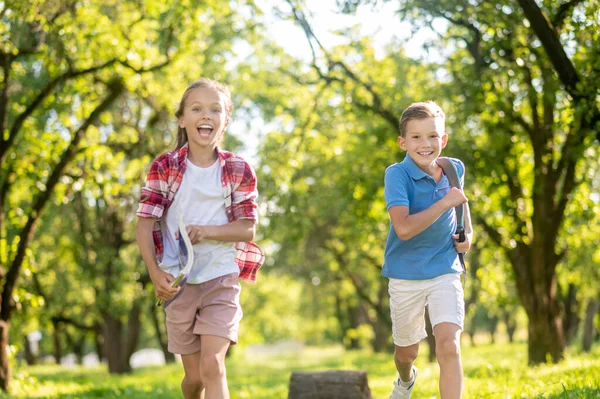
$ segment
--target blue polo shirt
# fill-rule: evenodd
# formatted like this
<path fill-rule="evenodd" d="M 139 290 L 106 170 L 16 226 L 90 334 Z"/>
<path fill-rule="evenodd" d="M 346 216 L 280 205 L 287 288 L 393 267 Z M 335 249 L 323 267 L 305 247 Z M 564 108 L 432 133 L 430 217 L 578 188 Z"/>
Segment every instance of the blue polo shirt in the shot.
<path fill-rule="evenodd" d="M 384 277 L 411 280 L 422 280 L 431 279 L 448 273 L 460 273 L 462 270 L 451 235 L 455 232 L 457 226 L 454 207 L 445 212 L 431 225 L 417 235 L 405 241 L 398 237 L 391 222 L 385 250 L 384 263 L 382 273 Z M 403 161 L 390 166 L 386 169 L 384 194 L 388 210 L 395 206 L 408 206 L 410 215 L 418 213 L 428 208 L 445 196 L 451 187 L 445 174 L 437 185 L 433 178 L 418 167 L 412 159 L 407 155 Z M 464 177 L 464 166 L 460 160 L 450 158 L 457 170 L 461 185 Z"/>

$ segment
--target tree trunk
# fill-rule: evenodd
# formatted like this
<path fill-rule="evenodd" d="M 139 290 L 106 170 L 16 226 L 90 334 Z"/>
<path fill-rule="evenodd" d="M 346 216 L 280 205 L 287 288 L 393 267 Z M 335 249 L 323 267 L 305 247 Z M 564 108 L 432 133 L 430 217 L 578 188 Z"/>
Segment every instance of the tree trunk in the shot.
<path fill-rule="evenodd" d="M 95 340 L 95 347 L 96 353 L 98 357 L 99 362 L 102 362 L 104 359 L 104 339 L 103 334 L 99 331 L 98 331 L 94 334 Z"/>
<path fill-rule="evenodd" d="M 580 321 L 578 314 L 579 306 L 579 302 L 577 299 L 577 287 L 570 282 L 567 295 L 564 302 L 564 308 L 565 310 L 563 320 L 563 332 L 565 337 L 566 345 L 570 345 L 570 344 L 577 334 Z"/>
<path fill-rule="evenodd" d="M 7 349 L 8 347 L 8 337 L 9 335 L 10 321 L 0 320 L 0 388 L 5 391 L 7 391 L 11 376 Z"/>
<path fill-rule="evenodd" d="M 152 321 L 155 331 L 157 340 L 164 355 L 167 364 L 175 362 L 175 355 L 168 351 L 168 344 L 166 338 L 163 337 L 163 334 L 157 314 L 157 308 L 155 305 L 154 300 L 151 300 L 150 309 L 150 313 Z"/>
<path fill-rule="evenodd" d="M 374 317 L 375 320 L 371 322 L 374 332 L 374 338 L 372 344 L 374 352 L 387 352 L 393 349 L 393 345 L 390 339 L 390 331 L 391 331 L 389 322 L 379 317 Z M 378 294 L 378 304 L 388 303 L 388 284 L 382 283 L 380 286 Z M 389 304 L 384 307 L 389 308 Z"/>
<path fill-rule="evenodd" d="M 504 311 L 504 320 L 506 327 L 509 343 L 513 343 L 514 341 L 514 334 L 516 330 L 517 325 L 516 322 L 514 315 L 510 312 L 506 311 Z"/>
<path fill-rule="evenodd" d="M 125 351 L 126 346 L 123 342 L 123 324 L 118 320 L 109 315 L 104 315 L 104 355 L 108 362 L 109 373 L 114 374 L 120 374 L 129 373 L 132 371 Z"/>
<path fill-rule="evenodd" d="M 510 262 L 516 275 L 521 277 L 516 279 L 517 288 L 521 302 L 528 316 L 528 361 L 530 365 L 550 362 L 557 363 L 564 359 L 565 345 L 560 308 L 561 306 L 556 296 L 557 286 L 555 269 L 558 262 L 558 257 L 552 253 L 543 249 L 553 245 L 547 237 L 534 239 L 530 247 L 518 242 Z M 543 236 L 543 229 L 539 227 L 537 233 L 538 238 Z"/>
<path fill-rule="evenodd" d="M 495 333 L 496 333 L 499 320 L 497 316 L 493 316 L 489 317 L 488 324 L 488 331 L 490 335 L 491 344 L 495 344 Z"/>
<path fill-rule="evenodd" d="M 37 357 L 32 348 L 31 342 L 30 341 L 27 336 L 28 335 L 24 335 L 23 338 L 23 344 L 24 354 L 25 360 L 28 366 L 31 366 L 37 364 Z"/>
<path fill-rule="evenodd" d="M 529 321 L 528 326 L 528 356 L 529 364 L 535 364 L 544 363 L 550 360 L 554 363 L 559 362 L 564 359 L 564 353 L 565 345 L 562 333 L 561 319 L 557 313 L 549 309 L 532 312 L 528 312 Z M 550 355 L 550 359 L 546 358 Z"/>
<path fill-rule="evenodd" d="M 372 397 L 368 384 L 366 371 L 343 371 L 310 372 L 293 372 L 290 379 L 289 394 L 287 399 L 302 399 L 306 398 L 317 399 L 371 399 Z"/>
<path fill-rule="evenodd" d="M 594 321 L 595 317 L 598 313 L 599 307 L 599 300 L 591 298 L 588 303 L 584 324 L 583 345 L 583 352 L 590 352 L 593 342 L 596 329 L 595 330 Z"/>
<path fill-rule="evenodd" d="M 56 365 L 60 365 L 62 356 L 62 350 L 60 336 L 60 328 L 61 330 L 60 323 L 57 321 L 53 320 L 52 322 L 53 326 L 53 345 L 54 349 L 53 353 Z"/>

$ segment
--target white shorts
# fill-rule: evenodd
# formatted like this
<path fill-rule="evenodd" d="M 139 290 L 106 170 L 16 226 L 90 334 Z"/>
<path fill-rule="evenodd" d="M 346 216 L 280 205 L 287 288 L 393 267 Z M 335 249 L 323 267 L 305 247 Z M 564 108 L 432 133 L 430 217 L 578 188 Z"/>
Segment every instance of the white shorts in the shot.
<path fill-rule="evenodd" d="M 433 327 L 440 323 L 447 322 L 457 324 L 462 330 L 464 323 L 464 293 L 459 273 L 450 273 L 428 280 L 404 280 L 389 278 L 390 309 L 391 313 L 393 341 L 396 346 L 404 347 L 414 345 L 427 337 L 425 326 L 425 306 L 429 304 L 429 317 Z"/>

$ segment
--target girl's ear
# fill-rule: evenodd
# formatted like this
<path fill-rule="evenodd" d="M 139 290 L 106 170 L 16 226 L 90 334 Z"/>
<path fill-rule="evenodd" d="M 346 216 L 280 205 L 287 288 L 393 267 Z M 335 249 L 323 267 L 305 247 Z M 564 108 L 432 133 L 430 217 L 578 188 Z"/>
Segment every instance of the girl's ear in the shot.
<path fill-rule="evenodd" d="M 178 120 L 178 126 L 183 129 L 185 126 L 183 121 L 183 117 L 180 117 Z"/>

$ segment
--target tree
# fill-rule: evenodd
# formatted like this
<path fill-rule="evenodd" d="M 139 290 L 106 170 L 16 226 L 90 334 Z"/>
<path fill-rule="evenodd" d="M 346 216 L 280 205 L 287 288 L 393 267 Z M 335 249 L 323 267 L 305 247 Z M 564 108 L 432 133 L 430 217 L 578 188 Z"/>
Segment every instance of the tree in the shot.
<path fill-rule="evenodd" d="M 504 253 L 512 266 L 519 296 L 529 318 L 529 360 L 531 364 L 545 362 L 548 355 L 555 363 L 564 357 L 565 342 L 561 328 L 560 305 L 557 296 L 557 266 L 566 253 L 559 241 L 568 205 L 586 173 L 584 160 L 599 138 L 600 110 L 597 103 L 600 39 L 592 21 L 600 6 L 593 1 L 541 2 L 542 8 L 533 0 L 507 2 L 469 1 L 399 1 L 399 12 L 402 17 L 410 17 L 422 26 L 431 26 L 433 19 L 445 19 L 449 24 L 448 30 L 441 33 L 439 51 L 446 55 L 451 50 L 443 70 L 449 73 L 455 87 L 454 102 L 463 105 L 457 111 L 457 128 L 468 125 L 472 150 L 466 153 L 467 163 L 475 173 L 480 210 L 476 213 L 476 221 Z M 340 1 L 349 12 L 367 1 Z"/>
<path fill-rule="evenodd" d="M 0 259 L 3 271 L 0 310 L 0 388 L 7 390 L 10 377 L 7 350 L 10 323 L 18 304 L 18 279 L 30 266 L 29 247 L 41 217 L 57 188 L 68 179 L 65 175 L 73 161 L 83 152 L 88 138 L 91 133 L 123 145 L 114 131 L 114 117 L 122 111 L 114 109 L 118 100 L 130 93 L 138 93 L 150 105 L 140 108 L 143 115 L 156 102 L 162 109 L 171 108 L 186 81 L 197 78 L 200 71 L 215 75 L 224 70 L 225 54 L 231 54 L 233 39 L 246 29 L 249 34 L 253 28 L 228 6 L 215 1 L 201 2 L 195 0 L 166 4 L 160 1 L 86 2 L 69 1 L 53 2 L 41 0 L 27 3 L 4 2 L 0 7 L 0 33 L 4 39 L 0 48 L 0 159 L 2 166 L 0 177 Z M 157 140 L 165 146 L 169 137 L 164 131 L 157 131 L 155 135 L 143 134 L 135 137 L 137 141 Z M 176 69 L 179 73 L 163 73 L 167 65 Z M 202 16 L 210 23 L 200 24 L 195 23 Z M 197 62 L 190 62 L 188 57 L 176 58 L 184 53 Z"/>

